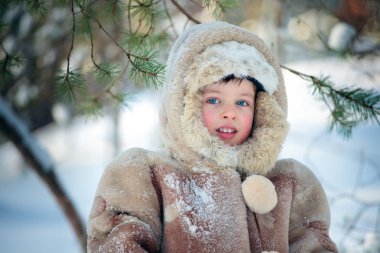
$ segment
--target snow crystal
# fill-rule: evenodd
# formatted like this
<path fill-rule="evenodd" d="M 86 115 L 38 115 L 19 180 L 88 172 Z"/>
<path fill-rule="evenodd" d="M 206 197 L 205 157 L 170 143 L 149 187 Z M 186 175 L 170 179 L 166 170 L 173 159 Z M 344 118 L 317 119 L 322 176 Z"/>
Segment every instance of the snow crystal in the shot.
<path fill-rule="evenodd" d="M 186 216 L 186 213 L 198 221 L 203 221 L 207 222 L 210 218 L 209 214 L 215 210 L 215 201 L 211 190 L 213 182 L 215 182 L 215 178 L 208 176 L 203 186 L 198 184 L 200 183 L 188 178 L 182 181 L 173 174 L 167 174 L 164 179 L 165 183 L 173 190 L 175 195 L 178 197 L 173 204 L 176 212 L 172 208 L 165 213 L 171 217 L 167 217 L 166 221 L 168 222 L 174 220 L 177 214 L 181 216 L 191 234 L 195 235 L 199 232 L 204 231 L 204 228 L 196 225 L 190 217 Z"/>

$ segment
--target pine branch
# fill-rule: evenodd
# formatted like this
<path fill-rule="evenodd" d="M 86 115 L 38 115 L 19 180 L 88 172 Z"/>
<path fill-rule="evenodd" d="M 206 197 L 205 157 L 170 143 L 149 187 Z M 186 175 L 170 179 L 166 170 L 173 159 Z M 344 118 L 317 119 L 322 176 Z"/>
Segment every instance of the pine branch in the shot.
<path fill-rule="evenodd" d="M 129 0 L 128 3 L 127 7 L 128 21 L 129 31 L 133 32 L 132 31 L 132 27 L 131 12 L 131 4 L 132 0 Z"/>
<path fill-rule="evenodd" d="M 163 0 L 163 2 L 165 13 L 167 17 L 168 18 L 170 23 L 170 27 L 171 27 L 176 37 L 178 37 L 178 33 L 175 28 L 173 20 L 169 12 L 166 2 L 166 0 Z"/>
<path fill-rule="evenodd" d="M 121 73 L 116 77 L 105 77 L 110 79 L 110 83 L 107 88 L 108 89 L 101 91 L 98 95 L 93 97 L 87 96 L 84 103 L 82 103 L 80 109 L 81 113 L 88 116 L 92 116 L 96 118 L 103 115 L 102 109 L 103 111 L 103 105 L 105 101 L 105 94 L 111 97 L 115 103 L 115 106 L 123 105 L 128 108 L 129 106 L 128 102 L 131 98 L 130 94 L 126 93 L 116 93 L 112 90 L 115 86 L 116 83 L 120 82 L 120 81 L 127 71 L 129 67 L 129 64 L 127 64 Z M 100 70 L 95 68 L 98 72 Z"/>
<path fill-rule="evenodd" d="M 205 7 L 203 5 L 195 0 L 190 0 L 191 2 L 202 8 Z"/>
<path fill-rule="evenodd" d="M 2 53 L 4 56 L 4 58 L 0 60 L 0 92 L 3 94 L 7 94 L 8 91 L 17 85 L 18 81 L 25 75 L 26 70 L 27 69 L 23 68 L 16 76 L 13 71 L 18 68 L 20 68 L 24 66 L 26 61 L 25 57 L 21 52 L 17 52 L 13 55 L 6 50 L 2 44 L 0 44 L 0 54 Z"/>
<path fill-rule="evenodd" d="M 98 118 L 102 116 L 103 116 L 103 110 L 102 112 L 103 107 L 102 103 L 99 98 L 95 98 L 93 97 L 87 96 L 85 100 L 80 104 L 79 111 L 84 115 L 88 117 L 92 116 L 90 117 Z"/>
<path fill-rule="evenodd" d="M 90 35 L 91 53 L 91 60 L 94 66 L 95 67 L 91 69 L 91 71 L 95 76 L 98 81 L 102 84 L 106 84 L 110 82 L 118 73 L 119 69 L 117 65 L 108 64 L 106 63 L 102 63 L 98 64 L 95 60 L 94 55 L 94 42 L 93 35 L 91 27 L 89 23 L 87 23 L 89 35 Z M 84 14 L 85 16 L 83 9 L 81 9 L 83 15 Z"/>
<path fill-rule="evenodd" d="M 38 0 L 27 0 L 26 2 L 27 8 L 29 12 L 30 13 L 34 16 L 40 16 L 44 15 L 47 11 L 46 1 Z"/>
<path fill-rule="evenodd" d="M 123 1 L 117 0 L 112 0 L 112 3 L 106 4 L 104 8 L 101 8 L 99 13 L 102 18 L 115 21 L 121 20 L 124 14 L 125 5 Z"/>
<path fill-rule="evenodd" d="M 132 17 L 137 17 L 138 15 L 140 22 L 144 21 L 146 25 L 151 26 L 155 22 L 155 18 L 159 16 L 160 11 L 157 5 L 160 1 L 154 2 L 151 0 L 143 0 L 139 1 L 134 1 L 138 3 L 129 5 L 130 12 L 129 12 Z"/>
<path fill-rule="evenodd" d="M 73 22 L 72 27 L 72 34 L 70 47 L 69 52 L 66 59 L 67 63 L 66 74 L 69 75 L 70 69 L 70 62 L 71 54 L 73 50 L 74 46 L 75 30 L 75 19 L 74 4 L 74 0 L 71 0 L 71 4 L 72 22 Z"/>
<path fill-rule="evenodd" d="M 114 83 L 111 82 L 111 80 L 115 78 L 120 72 L 119 66 L 114 64 L 102 63 L 100 64 L 96 64 L 91 70 L 91 71 L 95 76 L 96 80 L 100 82 L 101 84 L 106 85 L 108 84 L 111 87 Z"/>
<path fill-rule="evenodd" d="M 380 126 L 379 116 L 380 118 L 380 93 L 373 90 L 366 90 L 359 88 L 347 88 L 336 89 L 328 77 L 318 77 L 302 73 L 284 66 L 280 66 L 283 68 L 311 83 L 312 93 L 318 100 L 323 101 L 328 108 L 331 115 L 330 130 L 336 129 L 342 136 L 347 138 L 351 136 L 353 128 L 362 123 L 370 123 L 368 122 L 376 123 Z"/>
<path fill-rule="evenodd" d="M 152 83 L 156 86 L 163 82 L 163 73 L 161 73 L 164 69 L 163 65 L 155 60 L 157 56 L 157 52 L 148 53 L 144 53 L 141 55 L 131 53 L 126 51 L 113 37 L 103 26 L 99 20 L 88 12 L 86 10 L 83 6 L 78 3 L 79 6 L 83 14 L 94 21 L 99 27 L 124 54 L 125 54 L 132 66 L 130 77 L 136 81 L 144 80 L 148 85 Z"/>
<path fill-rule="evenodd" d="M 81 114 L 86 116 L 89 117 L 93 117 L 98 118 L 103 116 L 104 114 L 103 110 L 104 108 L 104 94 L 106 94 L 111 97 L 113 102 L 116 107 L 118 107 L 121 105 L 126 106 L 124 107 L 129 108 L 129 103 L 126 101 L 131 101 L 132 97 L 129 93 L 125 93 L 121 92 L 117 93 L 112 91 L 112 87 L 109 87 L 104 93 L 100 94 L 99 95 L 94 97 L 88 96 L 85 99 L 80 105 L 79 110 Z"/>
<path fill-rule="evenodd" d="M 215 18 L 219 20 L 221 19 L 223 14 L 227 9 L 231 9 L 237 6 L 238 2 L 237 0 L 204 0 L 202 4 L 210 10 L 212 10 L 212 14 Z"/>
<path fill-rule="evenodd" d="M 129 51 L 141 51 L 141 48 L 155 48 L 159 47 L 159 48 L 167 46 L 167 41 L 168 43 L 169 38 L 168 34 L 164 31 L 160 33 L 158 33 L 152 34 L 145 38 L 145 34 L 131 33 L 127 33 L 123 34 L 122 45 L 128 48 Z"/>
<path fill-rule="evenodd" d="M 174 0 L 171 0 L 171 1 L 176 8 L 181 12 L 190 20 L 196 24 L 200 24 L 201 22 L 196 19 L 189 14 L 182 6 L 178 4 L 178 2 Z"/>
<path fill-rule="evenodd" d="M 107 92 L 117 103 L 116 105 L 122 104 L 123 105 L 127 108 L 131 107 L 127 101 L 131 101 L 132 98 L 131 94 L 127 93 L 115 93 L 110 90 L 112 89 L 108 89 Z"/>
<path fill-rule="evenodd" d="M 71 71 L 58 74 L 56 78 L 56 93 L 59 99 L 60 99 L 69 104 L 71 104 L 75 101 L 76 101 L 77 94 L 79 94 L 83 96 L 85 96 L 87 92 L 87 90 L 85 86 L 85 80 L 83 76 L 77 71 L 79 70 L 75 70 Z"/>
<path fill-rule="evenodd" d="M 162 84 L 164 78 L 163 73 L 165 69 L 165 65 L 160 63 L 155 60 L 158 54 L 158 51 L 150 50 L 145 48 L 140 54 L 140 56 L 130 61 L 131 62 L 130 79 L 138 81 L 136 82 L 142 81 L 148 84 L 152 84 L 157 86 Z"/>
<path fill-rule="evenodd" d="M 0 92 L 5 94 L 10 88 L 16 84 L 19 79 L 23 76 L 24 72 L 23 70 L 17 77 L 12 73 L 13 68 L 14 69 L 19 68 L 25 64 L 25 57 L 21 54 L 11 55 L 3 49 L 2 45 L 1 47 L 5 55 L 4 59 L 0 61 Z"/>
<path fill-rule="evenodd" d="M 96 68 L 96 69 L 100 69 L 99 65 L 96 62 L 94 58 L 94 44 L 92 30 L 90 24 L 88 24 L 88 31 L 90 36 L 91 52 L 91 60 L 93 64 Z"/>
<path fill-rule="evenodd" d="M 144 0 L 143 2 L 139 2 L 135 5 L 128 5 L 128 11 L 132 17 L 138 17 L 138 24 L 137 28 L 132 32 L 136 34 L 140 33 L 140 29 L 144 29 L 146 32 L 143 33 L 146 34 L 142 37 L 142 41 L 143 40 L 154 33 L 155 28 L 155 24 L 158 24 L 159 19 L 163 19 L 164 15 L 164 11 L 159 3 L 163 0 L 157 0 L 155 3 L 151 0 Z M 131 33 L 132 29 L 130 29 Z"/>

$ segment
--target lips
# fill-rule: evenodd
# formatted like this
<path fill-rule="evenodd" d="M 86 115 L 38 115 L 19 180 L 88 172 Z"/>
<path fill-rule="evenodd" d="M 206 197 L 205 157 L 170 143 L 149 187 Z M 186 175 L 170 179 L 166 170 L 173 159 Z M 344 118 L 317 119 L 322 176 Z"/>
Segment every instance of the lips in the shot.
<path fill-rule="evenodd" d="M 232 133 L 236 132 L 236 130 L 232 128 L 223 128 L 225 127 L 217 129 L 218 132 L 227 133 Z"/>
<path fill-rule="evenodd" d="M 216 129 L 216 130 L 218 134 L 219 138 L 224 139 L 229 139 L 234 137 L 237 132 L 237 130 L 233 128 L 227 127 L 223 127 Z"/>

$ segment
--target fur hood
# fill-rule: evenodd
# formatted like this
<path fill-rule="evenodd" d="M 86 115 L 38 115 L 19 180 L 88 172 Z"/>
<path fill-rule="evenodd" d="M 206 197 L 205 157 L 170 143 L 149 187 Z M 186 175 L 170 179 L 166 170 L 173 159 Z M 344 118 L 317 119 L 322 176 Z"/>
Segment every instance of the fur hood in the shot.
<path fill-rule="evenodd" d="M 266 175 L 274 166 L 288 131 L 288 124 L 286 120 L 287 110 L 287 103 L 283 78 L 279 65 L 261 39 L 251 32 L 224 22 L 211 22 L 194 26 L 182 34 L 175 43 L 169 55 L 166 84 L 164 88 L 163 101 L 160 113 L 161 129 L 164 143 L 167 149 L 174 158 L 182 162 L 191 164 L 212 163 L 222 167 L 231 167 L 244 174 L 255 174 Z M 245 143 L 233 147 L 226 145 L 216 137 L 210 135 L 202 120 L 201 111 L 201 88 L 232 74 L 240 78 L 252 77 L 257 80 L 263 85 L 265 92 L 258 92 L 256 99 L 256 108 L 251 137 Z"/>

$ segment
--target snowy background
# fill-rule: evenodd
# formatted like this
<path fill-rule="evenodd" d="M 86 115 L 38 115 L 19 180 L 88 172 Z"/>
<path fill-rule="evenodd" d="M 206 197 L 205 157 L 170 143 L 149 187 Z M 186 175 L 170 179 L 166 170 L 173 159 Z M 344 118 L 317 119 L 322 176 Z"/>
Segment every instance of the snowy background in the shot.
<path fill-rule="evenodd" d="M 365 252 L 366 248 L 374 248 L 379 244 L 380 160 L 380 152 L 377 146 L 380 140 L 380 127 L 376 125 L 362 126 L 354 130 L 351 139 L 345 140 L 334 132 L 330 133 L 327 129 L 328 113 L 325 106 L 312 98 L 305 82 L 296 76 L 284 70 L 289 100 L 289 119 L 291 129 L 280 157 L 292 157 L 308 165 L 321 181 L 327 193 L 331 207 L 332 219 L 330 232 L 333 239 L 344 252 Z M 45 185 L 24 163 L 12 144 L 8 143 L 0 147 L 0 252 L 18 252 L 41 253 L 47 252 L 64 253 L 80 253 L 80 247 L 69 224 Z M 37 132 L 36 136 L 40 142 L 53 157 L 57 166 L 57 173 L 68 194 L 77 207 L 85 223 L 90 211 L 97 184 L 104 168 L 116 155 L 113 144 L 113 122 L 108 115 L 95 120 L 77 118 L 70 124 L 66 126 L 51 125 Z M 137 95 L 129 110 L 122 111 L 119 123 L 120 150 L 132 147 L 141 147 L 154 150 L 160 149 L 160 134 L 158 126 L 158 112 L 160 96 L 158 91 L 146 91 Z M 368 64 L 346 61 L 342 61 L 332 58 L 303 62 L 293 62 L 285 65 L 309 74 L 330 74 L 333 80 L 341 84 L 359 84 L 364 86 L 372 82 L 362 75 L 362 69 L 380 68 L 379 64 Z"/>

